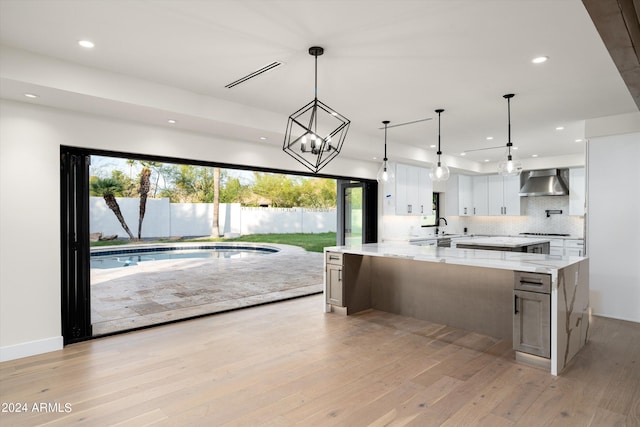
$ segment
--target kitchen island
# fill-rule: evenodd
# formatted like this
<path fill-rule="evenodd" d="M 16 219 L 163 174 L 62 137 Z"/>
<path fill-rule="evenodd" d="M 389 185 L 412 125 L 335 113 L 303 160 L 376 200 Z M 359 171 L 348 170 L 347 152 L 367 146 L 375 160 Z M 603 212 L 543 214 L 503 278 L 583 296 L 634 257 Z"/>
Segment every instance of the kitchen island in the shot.
<path fill-rule="evenodd" d="M 513 340 L 518 360 L 547 367 L 553 375 L 559 374 L 586 342 L 589 322 L 589 306 L 588 259 L 583 257 L 565 257 L 537 254 L 419 246 L 400 243 L 385 243 L 333 247 L 325 248 L 325 310 L 349 315 L 369 308 L 414 317 L 503 339 Z"/>
<path fill-rule="evenodd" d="M 454 245 L 458 248 L 471 249 L 495 250 L 546 254 L 550 254 L 550 243 L 549 239 L 522 237 L 479 237 L 468 239 L 457 239 Z"/>

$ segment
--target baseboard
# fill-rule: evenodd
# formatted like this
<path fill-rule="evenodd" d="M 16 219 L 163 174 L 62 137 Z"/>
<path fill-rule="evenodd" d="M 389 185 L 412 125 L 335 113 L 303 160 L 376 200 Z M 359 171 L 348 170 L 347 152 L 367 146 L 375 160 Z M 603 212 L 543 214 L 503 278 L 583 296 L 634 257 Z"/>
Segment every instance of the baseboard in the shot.
<path fill-rule="evenodd" d="M 598 317 L 602 317 L 611 319 L 624 321 L 636 323 L 640 323 L 640 319 L 635 319 L 617 316 L 613 316 L 608 314 L 600 313 L 598 313 L 594 311 L 590 313 L 594 316 Z"/>
<path fill-rule="evenodd" d="M 63 337 L 61 336 L 49 338 L 8 346 L 0 347 L 0 362 L 3 362 L 40 354 L 63 349 Z"/>

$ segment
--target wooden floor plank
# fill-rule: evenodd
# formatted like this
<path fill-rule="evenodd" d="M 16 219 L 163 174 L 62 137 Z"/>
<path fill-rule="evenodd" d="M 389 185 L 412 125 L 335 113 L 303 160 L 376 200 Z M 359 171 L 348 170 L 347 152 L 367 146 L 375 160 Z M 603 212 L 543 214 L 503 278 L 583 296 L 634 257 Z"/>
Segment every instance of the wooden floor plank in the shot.
<path fill-rule="evenodd" d="M 348 316 L 322 312 L 322 295 L 318 295 L 75 344 L 62 350 L 0 364 L 0 392 L 3 402 L 25 402 L 30 410 L 22 413 L 0 412 L 0 426 L 146 425 L 161 426 L 284 426 L 297 425 L 378 426 L 411 425 L 570 426 L 640 426 L 640 324 L 593 317 L 590 342 L 561 376 L 553 377 L 545 370 L 516 363 L 509 342 L 438 324 L 377 311 Z M 43 402 L 48 411 L 32 409 Z"/>

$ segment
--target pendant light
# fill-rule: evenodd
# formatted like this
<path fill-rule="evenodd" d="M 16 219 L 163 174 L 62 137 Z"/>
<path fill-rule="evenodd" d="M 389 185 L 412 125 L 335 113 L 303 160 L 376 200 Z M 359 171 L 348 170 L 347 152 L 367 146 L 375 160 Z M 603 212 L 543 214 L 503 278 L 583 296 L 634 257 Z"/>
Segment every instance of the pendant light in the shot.
<path fill-rule="evenodd" d="M 317 46 L 309 47 L 309 54 L 315 57 L 315 74 L 314 99 L 294 113 L 289 117 L 283 146 L 283 150 L 314 173 L 319 171 L 338 155 L 344 142 L 350 123 L 348 119 L 318 100 L 317 77 L 317 69 L 318 57 L 324 53 L 324 48 Z"/>
<path fill-rule="evenodd" d="M 388 163 L 387 152 L 387 127 L 390 121 L 386 120 L 381 122 L 384 124 L 384 155 L 383 162 L 378 172 L 377 177 L 377 182 L 388 183 L 393 183 L 395 180 L 395 174 L 393 168 L 389 167 Z"/>
<path fill-rule="evenodd" d="M 517 176 L 521 174 L 522 168 L 522 164 L 520 161 L 514 160 L 511 153 L 511 149 L 513 145 L 511 141 L 511 134 L 510 111 L 510 100 L 516 95 L 512 94 L 506 94 L 502 96 L 507 100 L 508 108 L 508 141 L 506 146 L 507 148 L 507 159 L 498 163 L 498 173 L 503 176 Z"/>
<path fill-rule="evenodd" d="M 437 150 L 438 159 L 436 167 L 429 173 L 431 180 L 436 182 L 448 180 L 450 173 L 449 168 L 445 164 L 441 162 L 441 154 L 442 156 L 441 147 L 441 136 L 440 121 L 441 113 L 445 111 L 444 109 L 436 109 L 435 111 L 438 115 L 438 152 Z"/>

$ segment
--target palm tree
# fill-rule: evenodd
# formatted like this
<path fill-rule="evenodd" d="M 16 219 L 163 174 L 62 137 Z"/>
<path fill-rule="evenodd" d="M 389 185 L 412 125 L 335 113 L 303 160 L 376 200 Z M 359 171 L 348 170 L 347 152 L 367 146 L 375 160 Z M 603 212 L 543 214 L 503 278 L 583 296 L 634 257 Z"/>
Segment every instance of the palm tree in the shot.
<path fill-rule="evenodd" d="M 148 167 L 144 167 L 141 172 L 140 177 L 140 182 L 139 191 L 140 197 L 139 216 L 138 239 L 141 239 L 141 232 L 143 219 L 145 215 L 146 210 L 146 206 L 147 196 L 150 190 L 150 179 L 151 171 Z"/>
<path fill-rule="evenodd" d="M 219 224 L 219 214 L 220 192 L 220 175 L 221 173 L 220 168 L 213 168 L 214 187 L 213 208 L 212 233 L 212 237 L 220 237 Z"/>
<path fill-rule="evenodd" d="M 99 178 L 91 181 L 90 187 L 92 195 L 102 196 L 104 199 L 108 207 L 113 211 L 123 228 L 127 233 L 131 240 L 135 240 L 135 238 L 128 227 L 115 197 L 115 194 L 122 191 L 123 187 L 121 183 L 111 178 L 105 178 L 103 179 Z"/>

